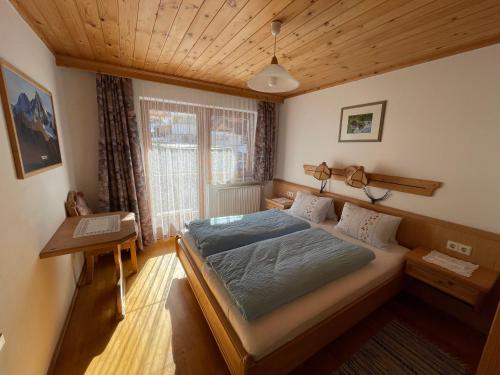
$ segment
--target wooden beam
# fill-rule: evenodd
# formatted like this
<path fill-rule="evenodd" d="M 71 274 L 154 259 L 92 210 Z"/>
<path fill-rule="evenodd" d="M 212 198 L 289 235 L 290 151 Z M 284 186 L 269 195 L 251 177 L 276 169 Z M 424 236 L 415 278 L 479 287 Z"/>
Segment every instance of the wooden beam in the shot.
<path fill-rule="evenodd" d="M 284 99 L 283 96 L 261 93 L 246 89 L 228 86 L 215 83 L 159 73 L 112 64 L 82 59 L 59 55 L 56 55 L 56 65 L 61 66 L 99 73 L 129 78 L 138 79 L 168 84 L 202 90 L 237 96 L 252 98 L 260 100 L 278 103 L 283 103 Z"/>
<path fill-rule="evenodd" d="M 393 176 L 366 172 L 366 176 L 368 177 L 368 186 L 370 186 L 397 191 L 413 194 L 427 196 L 432 196 L 435 190 L 441 187 L 442 183 L 435 181 Z M 331 172 L 331 179 L 345 181 L 344 169 L 330 168 Z M 308 175 L 313 175 L 317 166 L 313 165 L 303 165 L 304 173 Z"/>

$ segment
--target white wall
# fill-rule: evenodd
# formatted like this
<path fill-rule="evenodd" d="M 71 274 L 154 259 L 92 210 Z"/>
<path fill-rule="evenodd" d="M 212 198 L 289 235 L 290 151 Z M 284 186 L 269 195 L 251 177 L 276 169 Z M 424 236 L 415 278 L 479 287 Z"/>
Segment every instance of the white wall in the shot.
<path fill-rule="evenodd" d="M 58 76 L 60 100 L 66 112 L 65 130 L 67 135 L 68 162 L 77 190 L 83 192 L 88 203 L 92 209 L 97 210 L 98 206 L 97 196 L 98 192 L 97 176 L 98 162 L 98 140 L 99 134 L 96 93 L 96 74 L 68 68 L 58 68 Z"/>
<path fill-rule="evenodd" d="M 0 252 L 0 331 L 6 336 L 6 344 L 0 354 L 0 374 L 12 375 L 23 374 L 45 374 L 48 367 L 74 291 L 78 274 L 82 264 L 79 257 L 65 256 L 42 260 L 38 258 L 39 252 L 65 218 L 64 203 L 67 192 L 73 184 L 69 171 L 67 139 L 67 124 L 57 85 L 58 68 L 56 68 L 52 54 L 24 22 L 7 0 L 0 0 L 0 56 L 49 89 L 53 95 L 63 160 L 63 166 L 23 180 L 17 180 L 3 113 L 0 108 L 0 228 L 2 242 Z"/>
<path fill-rule="evenodd" d="M 317 164 L 324 160 L 331 166 L 364 165 L 368 172 L 442 181 L 444 185 L 431 198 L 395 192 L 389 200 L 382 204 L 494 232 L 500 233 L 500 44 L 481 49 L 288 99 L 281 108 L 276 177 L 310 186 L 320 186 L 317 181 L 303 173 L 302 164 Z M 388 100 L 382 142 L 378 143 L 338 143 L 338 136 L 341 107 L 382 100 Z M 362 191 L 346 186 L 342 181 L 330 182 L 329 190 L 342 194 L 366 199 Z"/>

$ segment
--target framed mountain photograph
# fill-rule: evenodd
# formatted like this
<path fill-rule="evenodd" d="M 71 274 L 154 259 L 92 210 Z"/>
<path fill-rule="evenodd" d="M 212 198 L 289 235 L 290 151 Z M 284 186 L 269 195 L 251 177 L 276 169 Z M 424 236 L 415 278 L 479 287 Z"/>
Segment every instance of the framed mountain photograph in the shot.
<path fill-rule="evenodd" d="M 18 179 L 22 179 L 55 167 L 62 165 L 58 135 L 52 97 L 51 92 L 5 61 L 0 60 L 0 92 Z"/>
<path fill-rule="evenodd" d="M 378 102 L 370 103 L 342 108 L 338 142 L 380 142 L 382 137 L 382 133 L 385 110 L 386 105 L 386 101 L 382 101 Z"/>

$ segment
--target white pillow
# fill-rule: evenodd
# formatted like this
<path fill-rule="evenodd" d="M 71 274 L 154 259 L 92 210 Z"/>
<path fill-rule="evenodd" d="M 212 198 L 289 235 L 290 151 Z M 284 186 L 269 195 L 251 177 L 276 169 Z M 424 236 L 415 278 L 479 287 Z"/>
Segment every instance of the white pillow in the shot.
<path fill-rule="evenodd" d="M 329 210 L 328 210 L 326 218 L 330 220 L 338 221 L 338 218 L 335 211 L 334 200 L 335 199 L 331 198 L 332 200 Z"/>
<path fill-rule="evenodd" d="M 397 243 L 395 238 L 397 230 L 402 218 L 384 214 L 363 208 L 350 203 L 346 202 L 344 206 L 340 220 L 336 227 L 340 231 L 352 237 L 379 248 L 385 248 L 391 243 Z"/>
<path fill-rule="evenodd" d="M 298 191 L 293 203 L 290 209 L 290 212 L 295 215 L 306 219 L 316 223 L 319 223 L 324 221 L 334 201 L 331 198 L 315 196 L 315 195 L 305 193 Z"/>

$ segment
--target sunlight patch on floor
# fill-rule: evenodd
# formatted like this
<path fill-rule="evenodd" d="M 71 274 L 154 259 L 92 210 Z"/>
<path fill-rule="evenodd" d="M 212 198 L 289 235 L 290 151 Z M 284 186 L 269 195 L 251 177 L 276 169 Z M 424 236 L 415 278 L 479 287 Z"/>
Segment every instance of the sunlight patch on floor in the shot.
<path fill-rule="evenodd" d="M 167 302 L 174 279 L 183 278 L 184 273 L 175 254 L 167 254 L 147 260 L 140 272 L 130 285 L 126 295 L 127 311 L 125 319 L 119 323 L 103 352 L 92 359 L 85 373 L 89 375 L 143 374 L 174 374 L 176 368 L 172 352 L 172 322 Z"/>

